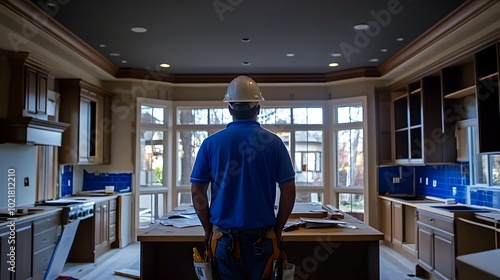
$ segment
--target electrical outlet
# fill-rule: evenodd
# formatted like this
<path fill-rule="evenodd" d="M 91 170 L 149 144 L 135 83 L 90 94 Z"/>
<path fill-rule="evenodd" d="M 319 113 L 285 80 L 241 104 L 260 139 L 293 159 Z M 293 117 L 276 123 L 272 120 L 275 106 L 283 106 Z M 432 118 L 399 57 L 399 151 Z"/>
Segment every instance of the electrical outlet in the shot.
<path fill-rule="evenodd" d="M 452 187 L 452 195 L 455 196 L 457 195 L 457 187 Z"/>
<path fill-rule="evenodd" d="M 428 178 L 425 178 L 425 185 L 428 185 Z"/>
<path fill-rule="evenodd" d="M 435 187 L 437 186 L 437 180 L 433 180 L 432 184 L 434 188 Z"/>
<path fill-rule="evenodd" d="M 71 185 L 71 180 L 70 181 L 69 179 L 67 184 L 69 188 Z"/>
<path fill-rule="evenodd" d="M 421 185 L 422 181 L 422 177 L 419 178 L 419 182 Z"/>
<path fill-rule="evenodd" d="M 29 187 L 29 177 L 25 177 L 24 180 L 24 187 Z"/>

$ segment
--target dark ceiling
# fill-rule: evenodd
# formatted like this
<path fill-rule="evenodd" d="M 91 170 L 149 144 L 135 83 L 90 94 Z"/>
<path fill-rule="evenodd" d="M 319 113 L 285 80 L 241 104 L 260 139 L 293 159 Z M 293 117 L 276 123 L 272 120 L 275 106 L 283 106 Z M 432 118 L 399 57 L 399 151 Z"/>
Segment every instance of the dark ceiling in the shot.
<path fill-rule="evenodd" d="M 328 0 L 215 0 L 205 1 L 183 0 L 31 0 L 72 32 L 120 68 L 147 69 L 159 70 L 159 63 L 167 63 L 172 66 L 165 71 L 176 74 L 282 73 L 326 73 L 360 67 L 376 66 L 396 53 L 466 1 L 460 0 L 354 0 L 347 1 Z M 366 22 L 371 27 L 364 31 L 355 31 L 354 25 Z M 131 27 L 142 27 L 148 30 L 144 33 L 133 33 Z M 331 68 L 327 65 L 336 61 L 340 66 Z M 242 42 L 247 37 L 250 42 Z M 295 54 L 291 58 L 286 54 Z"/>

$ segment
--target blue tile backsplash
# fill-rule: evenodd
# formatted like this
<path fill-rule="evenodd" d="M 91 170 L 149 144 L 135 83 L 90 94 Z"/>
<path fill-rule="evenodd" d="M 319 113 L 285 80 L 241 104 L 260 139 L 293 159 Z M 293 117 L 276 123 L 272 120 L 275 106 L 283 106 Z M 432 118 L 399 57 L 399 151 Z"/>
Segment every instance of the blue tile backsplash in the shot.
<path fill-rule="evenodd" d="M 115 193 L 126 189 L 131 190 L 132 182 L 132 173 L 90 173 L 84 170 L 82 191 L 100 190 L 104 190 L 106 186 L 115 186 Z"/>
<path fill-rule="evenodd" d="M 415 194 L 419 196 L 431 196 L 441 198 L 453 198 L 459 203 L 467 203 L 467 185 L 470 185 L 469 168 L 468 162 L 462 162 L 452 165 L 440 165 L 418 166 L 411 167 L 405 166 L 391 166 L 379 168 L 379 194 L 383 195 L 388 194 L 413 194 L 413 177 L 415 186 Z M 484 188 L 473 188 L 470 195 L 470 203 L 474 205 L 500 208 L 500 189 Z M 393 183 L 393 177 L 399 177 L 401 176 L 400 183 Z M 429 179 L 426 185 L 426 178 Z M 436 184 L 433 186 L 434 180 Z"/>
<path fill-rule="evenodd" d="M 61 178 L 61 197 L 68 196 L 66 195 L 71 195 L 73 192 L 73 166 L 69 165 L 65 165 L 62 167 Z"/>

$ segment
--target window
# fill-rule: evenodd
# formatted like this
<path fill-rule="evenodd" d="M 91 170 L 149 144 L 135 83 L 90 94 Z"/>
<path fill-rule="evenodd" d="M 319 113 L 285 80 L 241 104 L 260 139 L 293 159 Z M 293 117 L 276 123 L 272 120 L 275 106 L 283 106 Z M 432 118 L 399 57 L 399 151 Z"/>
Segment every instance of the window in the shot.
<path fill-rule="evenodd" d="M 469 147 L 471 162 L 470 160 L 471 177 L 471 181 L 472 185 L 500 186 L 500 154 L 479 154 L 479 151 L 477 141 L 478 133 L 477 126 L 472 126 L 469 133 L 470 143 Z"/>
<path fill-rule="evenodd" d="M 333 101 L 333 122 L 334 158 L 334 192 L 338 205 L 339 209 L 345 212 L 357 215 L 359 219 L 363 220 L 365 190 L 367 175 L 367 162 L 365 153 L 367 141 L 365 137 L 366 125 L 366 116 L 364 108 L 366 108 L 366 98 L 360 97 Z"/>
<path fill-rule="evenodd" d="M 271 130 L 281 138 L 290 152 L 297 174 L 296 178 L 297 190 L 297 201 L 304 202 L 323 202 L 323 160 L 322 156 L 323 150 L 323 109 L 320 105 L 312 106 L 274 106 L 269 101 L 262 105 L 258 120 L 264 128 Z M 177 180 L 177 204 L 191 204 L 191 198 L 189 177 L 199 148 L 204 139 L 210 135 L 224 128 L 233 119 L 226 107 L 215 106 L 211 108 L 209 103 L 204 107 L 197 107 L 179 104 L 176 111 L 177 122 Z"/>
<path fill-rule="evenodd" d="M 169 144 L 169 131 L 168 122 L 170 110 L 169 109 L 170 103 L 165 101 L 153 100 L 138 98 L 137 109 L 138 107 L 136 142 L 137 140 L 136 184 L 139 188 L 135 191 L 136 197 L 136 205 L 138 205 L 136 222 L 139 227 L 146 227 L 153 220 L 163 216 L 167 209 L 167 200 L 169 181 L 167 174 L 172 165 L 169 156 L 166 152 Z"/>

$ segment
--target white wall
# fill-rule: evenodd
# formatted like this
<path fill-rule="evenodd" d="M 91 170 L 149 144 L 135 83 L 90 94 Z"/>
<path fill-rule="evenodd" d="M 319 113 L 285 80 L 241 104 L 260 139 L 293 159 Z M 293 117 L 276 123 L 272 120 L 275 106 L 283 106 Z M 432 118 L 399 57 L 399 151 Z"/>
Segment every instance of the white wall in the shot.
<path fill-rule="evenodd" d="M 36 198 L 36 162 L 37 154 L 35 146 L 11 144 L 0 144 L 0 198 L 0 209 L 4 209 L 8 207 L 7 195 L 8 187 L 8 169 L 15 169 L 16 195 L 15 193 L 16 206 L 20 206 L 34 203 Z M 29 178 L 29 187 L 24 187 L 24 179 L 25 177 Z"/>

